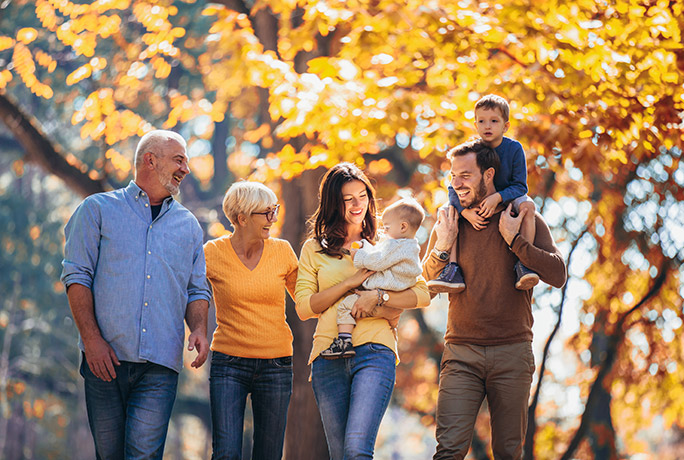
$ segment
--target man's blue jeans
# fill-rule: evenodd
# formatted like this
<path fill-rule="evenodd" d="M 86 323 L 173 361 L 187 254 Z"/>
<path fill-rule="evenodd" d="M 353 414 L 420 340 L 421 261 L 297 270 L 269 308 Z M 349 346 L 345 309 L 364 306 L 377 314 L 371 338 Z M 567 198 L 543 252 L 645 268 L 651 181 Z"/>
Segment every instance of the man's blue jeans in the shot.
<path fill-rule="evenodd" d="M 288 407 L 292 390 L 292 356 L 270 359 L 245 358 L 228 355 L 213 350 L 212 354 L 210 376 L 210 393 L 212 420 L 212 459 L 242 460 L 242 446 L 244 417 L 247 395 L 251 393 L 254 427 L 252 460 L 280 460 L 282 455 Z"/>
<path fill-rule="evenodd" d="M 396 370 L 394 352 L 385 346 L 372 343 L 355 347 L 356 355 L 349 359 L 326 360 L 319 357 L 312 364 L 312 385 L 324 428 L 331 460 L 372 459 L 376 436 L 383 416 L 389 404 L 395 381 Z"/>
<path fill-rule="evenodd" d="M 113 381 L 106 382 L 96 377 L 90 369 L 83 354 L 80 372 L 84 379 L 86 402 L 90 428 L 94 439 L 97 459 L 101 460 L 120 459 L 162 459 L 168 426 L 177 391 L 178 373 L 171 369 L 152 363 L 136 363 L 122 361 L 120 366 L 115 368 L 117 376 Z"/>

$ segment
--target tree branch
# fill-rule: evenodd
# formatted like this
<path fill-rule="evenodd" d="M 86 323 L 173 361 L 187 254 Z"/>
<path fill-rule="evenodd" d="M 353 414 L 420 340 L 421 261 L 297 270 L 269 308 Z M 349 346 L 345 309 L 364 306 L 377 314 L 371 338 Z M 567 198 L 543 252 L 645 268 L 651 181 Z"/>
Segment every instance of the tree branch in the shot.
<path fill-rule="evenodd" d="M 570 460 L 573 456 L 580 443 L 587 434 L 592 421 L 595 407 L 599 401 L 599 397 L 604 386 L 606 377 L 612 369 L 612 367 L 616 359 L 618 347 L 622 340 L 626 332 L 623 328 L 624 323 L 631 314 L 640 308 L 660 291 L 669 273 L 669 260 L 666 260 L 660 268 L 658 277 L 654 281 L 653 285 L 643 298 L 633 307 L 623 314 L 616 323 L 616 326 L 613 332 L 609 337 L 608 345 L 606 349 L 606 356 L 592 385 L 578 429 L 570 442 L 566 451 L 561 458 L 561 460 Z"/>
<path fill-rule="evenodd" d="M 242 0 L 212 0 L 211 3 L 221 4 L 232 10 L 236 11 L 236 12 L 249 15 L 250 14 L 250 10 Z"/>
<path fill-rule="evenodd" d="M 562 319 L 563 309 L 566 298 L 568 283 L 566 282 L 561 291 L 561 296 L 558 313 L 558 318 L 554 327 L 545 344 L 542 357 L 538 382 L 533 398 L 528 410 L 528 425 L 525 442 L 524 453 L 524 460 L 533 460 L 534 456 L 534 443 L 537 426 L 535 417 L 541 391 L 542 384 L 545 372 L 551 344 L 560 328 Z M 568 255 L 567 266 L 569 267 L 573 255 L 580 241 L 589 229 L 586 226 L 574 241 Z"/>
<path fill-rule="evenodd" d="M 24 113 L 16 103 L 10 100 L 6 94 L 0 94 L 0 118 L 23 148 L 25 152 L 25 160 L 39 165 L 48 173 L 53 174 L 63 180 L 67 186 L 84 197 L 96 193 L 106 191 L 105 183 L 101 180 L 95 180 L 90 177 L 85 166 L 80 167 L 76 164 L 76 160 L 69 162 L 59 148 L 53 144 L 29 116 Z"/>
<path fill-rule="evenodd" d="M 420 340 L 426 346 L 430 358 L 437 364 L 438 369 L 443 351 L 443 338 L 436 333 L 426 322 L 423 314 L 422 309 L 413 309 L 408 312 L 418 323 L 420 331 Z"/>

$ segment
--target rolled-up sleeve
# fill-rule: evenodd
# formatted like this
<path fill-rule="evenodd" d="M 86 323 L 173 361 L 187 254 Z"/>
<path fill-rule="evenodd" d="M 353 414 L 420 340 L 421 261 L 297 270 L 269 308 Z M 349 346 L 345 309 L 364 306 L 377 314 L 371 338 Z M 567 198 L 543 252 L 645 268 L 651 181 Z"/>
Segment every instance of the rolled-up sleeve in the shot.
<path fill-rule="evenodd" d="M 301 251 L 295 293 L 296 310 L 300 319 L 304 320 L 320 316 L 311 310 L 310 301 L 311 296 L 319 291 L 318 276 L 318 269 L 315 263 L 316 256 L 311 239 L 304 244 Z"/>
<path fill-rule="evenodd" d="M 199 236 L 196 240 L 195 249 L 193 257 L 193 265 L 191 274 L 189 279 L 187 291 L 188 295 L 188 303 L 198 300 L 205 300 L 209 301 L 211 297 L 211 293 L 207 279 L 206 267 L 204 249 L 202 245 L 201 228 L 198 227 L 199 231 Z"/>
<path fill-rule="evenodd" d="M 65 227 L 65 255 L 62 263 L 63 269 L 60 279 L 67 289 L 71 284 L 80 284 L 92 290 L 94 275 L 98 260 L 99 254 L 101 220 L 100 211 L 96 201 L 92 198 L 87 198 L 76 210 Z"/>
<path fill-rule="evenodd" d="M 429 239 L 425 255 L 422 262 L 423 268 L 423 277 L 427 279 L 435 279 L 444 268 L 447 262 L 436 256 L 432 250 L 434 248 L 437 238 L 435 229 L 433 226 Z"/>
<path fill-rule="evenodd" d="M 416 294 L 417 300 L 416 308 L 423 308 L 429 306 L 431 302 L 431 298 L 427 284 L 425 280 L 422 276 L 419 276 L 416 285 L 410 289 Z"/>

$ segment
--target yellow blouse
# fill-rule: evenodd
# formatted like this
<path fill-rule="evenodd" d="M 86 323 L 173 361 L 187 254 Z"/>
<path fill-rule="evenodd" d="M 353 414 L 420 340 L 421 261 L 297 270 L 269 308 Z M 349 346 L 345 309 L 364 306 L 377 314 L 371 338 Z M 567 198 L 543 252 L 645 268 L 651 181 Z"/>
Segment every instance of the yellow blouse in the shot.
<path fill-rule="evenodd" d="M 295 293 L 296 309 L 300 319 L 305 320 L 317 316 L 318 321 L 313 338 L 313 345 L 309 360 L 310 364 L 324 350 L 330 345 L 338 333 L 336 321 L 336 306 L 346 295 L 342 297 L 329 308 L 319 315 L 313 312 L 310 305 L 310 299 L 312 295 L 335 285 L 350 277 L 357 271 L 353 265 L 353 260 L 349 254 L 340 259 L 317 252 L 322 248 L 315 239 L 308 239 L 302 248 Z M 389 322 L 383 318 L 368 317 L 358 320 L 352 334 L 352 342 L 354 346 L 370 343 L 382 344 L 393 350 L 399 362 L 397 347 L 397 340 L 394 329 L 390 327 Z M 420 275 L 415 286 L 411 290 L 417 295 L 417 307 L 424 307 L 430 305 L 430 297 L 425 280 Z"/>

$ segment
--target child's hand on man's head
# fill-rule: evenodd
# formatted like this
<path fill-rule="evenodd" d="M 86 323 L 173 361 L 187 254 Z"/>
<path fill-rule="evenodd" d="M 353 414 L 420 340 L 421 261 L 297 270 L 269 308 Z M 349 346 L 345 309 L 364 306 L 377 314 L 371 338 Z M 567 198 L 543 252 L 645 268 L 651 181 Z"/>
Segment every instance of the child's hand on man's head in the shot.
<path fill-rule="evenodd" d="M 486 219 L 490 217 L 495 213 L 496 207 L 500 204 L 502 200 L 501 196 L 498 192 L 490 195 L 485 198 L 480 204 L 478 214 Z"/>
<path fill-rule="evenodd" d="M 489 222 L 482 216 L 478 212 L 479 208 L 467 208 L 462 210 L 461 215 L 463 217 L 469 222 L 470 222 L 474 229 L 479 230 L 485 229 Z"/>

